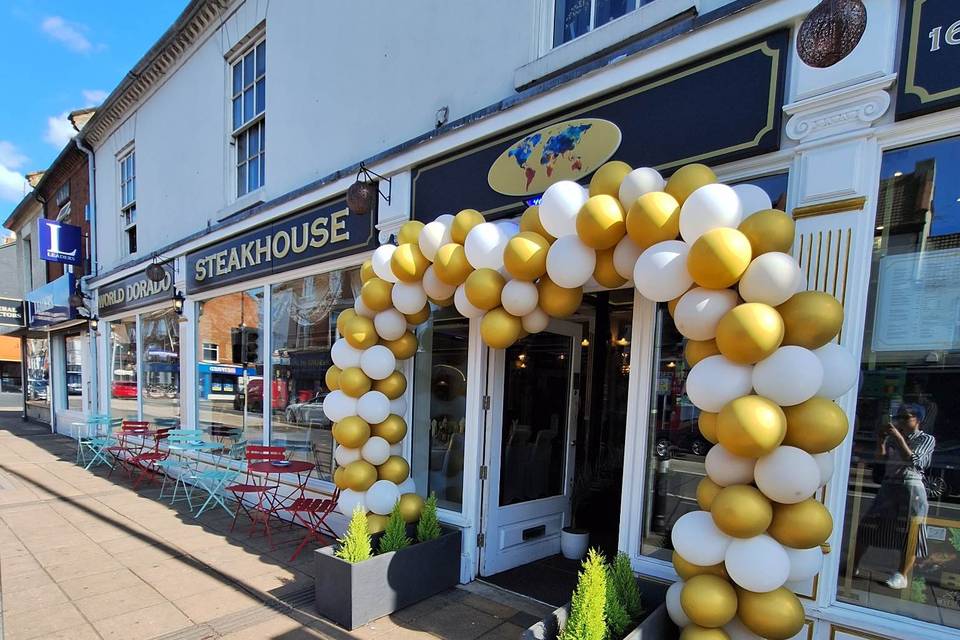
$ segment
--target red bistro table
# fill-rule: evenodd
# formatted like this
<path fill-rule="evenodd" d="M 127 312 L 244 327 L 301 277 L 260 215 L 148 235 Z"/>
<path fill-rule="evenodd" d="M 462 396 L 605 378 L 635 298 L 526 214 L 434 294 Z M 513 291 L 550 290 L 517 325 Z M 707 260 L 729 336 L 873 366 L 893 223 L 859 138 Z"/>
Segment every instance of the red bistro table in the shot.
<path fill-rule="evenodd" d="M 303 498 L 307 483 L 316 465 L 312 463 L 303 461 L 289 461 L 277 463 L 277 461 L 265 461 L 248 463 L 248 472 L 252 474 L 262 474 L 264 478 L 264 485 L 273 489 L 264 493 L 262 502 L 258 509 L 264 512 L 266 534 L 269 541 L 270 535 L 270 527 L 269 520 L 271 516 L 279 517 L 279 513 L 288 502 Z M 281 495 L 281 474 L 294 474 L 298 477 L 296 483 L 290 491 Z M 272 474 L 276 474 L 275 480 L 271 481 Z M 272 546 L 272 541 L 268 543 Z"/>

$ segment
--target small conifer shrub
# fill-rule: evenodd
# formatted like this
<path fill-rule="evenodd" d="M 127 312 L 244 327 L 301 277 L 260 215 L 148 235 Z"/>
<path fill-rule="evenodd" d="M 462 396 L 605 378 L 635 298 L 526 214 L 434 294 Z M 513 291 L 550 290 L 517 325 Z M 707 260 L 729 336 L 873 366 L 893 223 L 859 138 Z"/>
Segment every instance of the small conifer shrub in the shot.
<path fill-rule="evenodd" d="M 590 549 L 578 577 L 577 585 L 572 598 L 569 617 L 559 640 L 605 640 L 607 636 L 606 606 L 607 594 L 606 577 L 607 573 L 604 560 L 601 554 L 594 549 Z"/>
<path fill-rule="evenodd" d="M 371 536 L 368 529 L 367 516 L 362 507 L 357 506 L 354 510 L 346 532 L 343 538 L 338 539 L 339 547 L 335 552 L 336 556 L 350 563 L 358 563 L 368 559 L 372 556 Z"/>
<path fill-rule="evenodd" d="M 417 541 L 424 542 L 438 538 L 441 532 L 437 516 L 437 501 L 435 493 L 432 492 L 425 502 L 417 527 Z"/>
<path fill-rule="evenodd" d="M 412 541 L 406 534 L 406 524 L 401 514 L 399 502 L 397 502 L 392 509 L 390 516 L 383 535 L 379 540 L 378 553 L 382 554 L 392 551 L 398 551 L 410 545 Z"/>

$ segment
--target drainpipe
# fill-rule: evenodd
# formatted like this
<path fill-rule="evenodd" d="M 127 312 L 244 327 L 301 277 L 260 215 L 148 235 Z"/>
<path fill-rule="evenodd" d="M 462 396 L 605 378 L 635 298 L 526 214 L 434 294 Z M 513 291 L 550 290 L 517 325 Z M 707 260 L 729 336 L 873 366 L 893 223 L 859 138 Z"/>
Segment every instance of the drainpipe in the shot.
<path fill-rule="evenodd" d="M 98 273 L 97 233 L 96 228 L 97 215 L 96 208 L 95 155 L 92 149 L 84 146 L 78 134 L 74 139 L 77 148 L 87 156 L 88 162 L 88 198 L 90 230 L 90 253 L 89 260 L 91 273 L 80 280 L 84 280 Z M 99 407 L 100 403 L 99 390 L 98 334 L 90 331 L 90 354 L 92 361 L 92 366 L 89 370 L 94 371 L 90 379 L 90 392 L 92 397 L 87 403 L 93 413 L 100 414 Z"/>

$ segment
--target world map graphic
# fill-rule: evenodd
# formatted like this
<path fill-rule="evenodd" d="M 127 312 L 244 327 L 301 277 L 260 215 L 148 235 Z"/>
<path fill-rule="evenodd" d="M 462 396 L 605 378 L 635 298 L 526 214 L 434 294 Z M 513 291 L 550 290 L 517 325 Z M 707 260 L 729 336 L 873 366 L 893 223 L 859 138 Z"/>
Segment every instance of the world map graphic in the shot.
<path fill-rule="evenodd" d="M 588 123 L 567 125 L 557 133 L 549 136 L 544 144 L 539 160 L 539 166 L 530 164 L 531 159 L 543 139 L 544 133 L 538 132 L 530 135 L 521 140 L 508 151 L 508 155 L 514 159 L 519 167 L 524 171 L 528 188 L 537 175 L 540 168 L 544 168 L 548 177 L 552 175 L 558 162 L 568 162 L 571 171 L 578 171 L 582 169 L 582 159 L 576 152 L 576 148 L 592 125 Z"/>

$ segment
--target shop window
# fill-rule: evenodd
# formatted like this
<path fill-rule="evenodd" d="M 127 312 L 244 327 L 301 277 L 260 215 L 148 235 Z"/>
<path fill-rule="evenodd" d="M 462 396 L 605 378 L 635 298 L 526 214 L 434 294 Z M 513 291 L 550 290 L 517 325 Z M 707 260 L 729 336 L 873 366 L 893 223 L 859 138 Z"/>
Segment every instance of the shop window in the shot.
<path fill-rule="evenodd" d="M 325 373 L 332 364 L 330 349 L 336 338 L 336 319 L 343 310 L 352 308 L 361 283 L 359 270 L 354 268 L 312 276 L 274 285 L 271 293 L 272 317 L 272 379 L 270 389 L 272 405 L 271 428 L 271 444 L 287 447 L 290 457 L 317 463 L 316 477 L 330 480 L 334 471 L 332 425 L 323 412 L 322 403 L 326 396 Z"/>
<path fill-rule="evenodd" d="M 84 391 L 82 381 L 82 356 L 83 342 L 82 337 L 78 334 L 65 336 L 65 377 L 67 408 L 73 411 L 82 411 L 84 406 Z"/>
<path fill-rule="evenodd" d="M 236 191 L 238 198 L 263 186 L 265 178 L 265 41 L 261 39 L 238 57 L 231 67 L 232 85 L 231 97 L 233 142 L 236 149 Z"/>
<path fill-rule="evenodd" d="M 217 343 L 203 342 L 201 349 L 201 359 L 205 361 L 214 362 L 219 362 L 219 346 Z"/>
<path fill-rule="evenodd" d="M 957 453 L 960 443 L 960 399 L 956 391 L 960 381 L 960 334 L 957 315 L 960 302 L 960 137 L 887 152 L 882 162 L 859 384 L 853 432 L 838 589 L 839 600 L 960 629 L 960 476 Z"/>
<path fill-rule="evenodd" d="M 49 357 L 49 341 L 45 338 L 28 338 L 26 342 L 27 350 L 27 385 L 26 398 L 29 402 L 49 406 L 49 378 L 50 374 Z"/>
<path fill-rule="evenodd" d="M 171 309 L 142 313 L 141 320 L 143 359 L 143 420 L 180 418 L 180 375 L 179 315 Z"/>
<path fill-rule="evenodd" d="M 138 362 L 136 317 L 110 322 L 110 329 L 110 413 L 111 417 L 137 420 L 139 416 L 138 395 Z"/>
<path fill-rule="evenodd" d="M 238 459 L 243 459 L 245 443 L 262 444 L 264 439 L 263 402 L 263 388 L 264 362 L 258 339 L 264 320 L 264 288 L 258 288 L 217 297 L 198 303 L 197 354 L 202 357 L 204 343 L 217 345 L 222 358 L 217 364 L 197 362 L 197 402 L 199 427 L 210 432 L 212 436 L 228 445 L 232 456 Z M 257 340 L 239 341 L 240 336 L 257 336 Z"/>
<path fill-rule="evenodd" d="M 120 170 L 120 208 L 121 226 L 123 230 L 123 249 L 126 255 L 137 253 L 137 239 L 136 216 L 137 212 L 136 195 L 136 170 L 135 151 L 130 151 L 119 160 Z"/>

